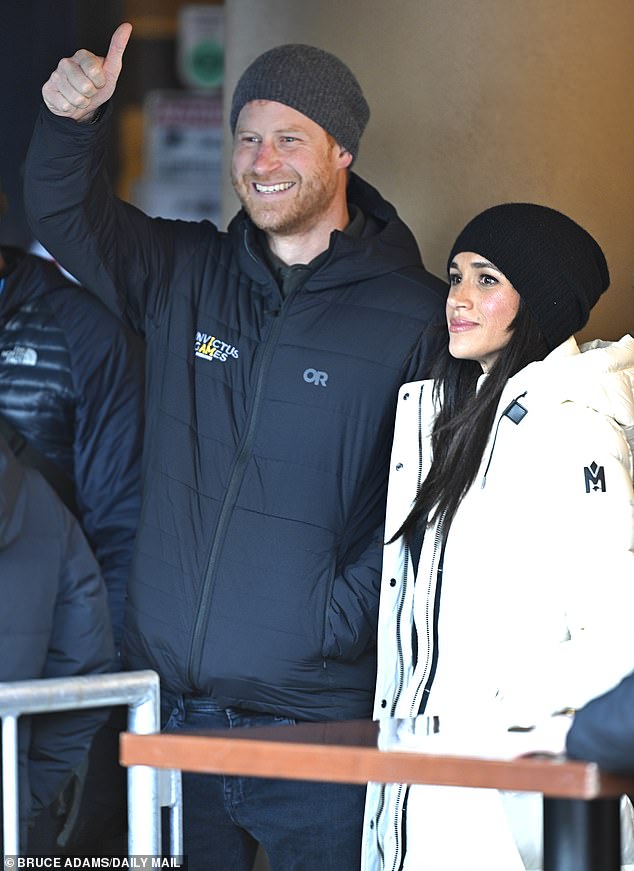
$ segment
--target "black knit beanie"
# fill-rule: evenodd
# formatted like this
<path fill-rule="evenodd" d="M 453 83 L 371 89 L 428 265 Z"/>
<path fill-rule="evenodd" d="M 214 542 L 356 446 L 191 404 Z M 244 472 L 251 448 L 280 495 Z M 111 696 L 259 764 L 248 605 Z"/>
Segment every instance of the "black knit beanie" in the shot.
<path fill-rule="evenodd" d="M 357 80 L 348 67 L 337 57 L 319 48 L 302 44 L 288 44 L 273 48 L 256 58 L 239 79 L 233 96 L 230 115 L 230 126 L 233 134 L 241 108 L 251 100 L 267 100 L 280 102 L 302 113 L 319 125 L 356 158 L 361 136 L 369 118 L 369 108 Z"/>
<path fill-rule="evenodd" d="M 522 298 L 535 318 L 550 351 L 587 324 L 590 311 L 610 283 L 607 264 L 602 250 L 590 234 L 567 216 L 551 208 L 531 203 L 508 203 L 489 208 L 470 221 L 455 240 L 448 261 L 448 268 L 456 254 L 467 251 L 481 255 L 502 271 Z"/>

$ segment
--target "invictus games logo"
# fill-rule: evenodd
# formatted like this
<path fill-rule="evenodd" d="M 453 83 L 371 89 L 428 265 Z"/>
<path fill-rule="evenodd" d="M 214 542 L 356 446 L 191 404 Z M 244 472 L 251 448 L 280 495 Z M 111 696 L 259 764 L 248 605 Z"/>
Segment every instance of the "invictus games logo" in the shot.
<path fill-rule="evenodd" d="M 216 336 L 197 331 L 194 346 L 195 356 L 208 360 L 212 360 L 224 363 L 231 358 L 239 359 L 239 350 L 234 346 L 220 339 Z"/>

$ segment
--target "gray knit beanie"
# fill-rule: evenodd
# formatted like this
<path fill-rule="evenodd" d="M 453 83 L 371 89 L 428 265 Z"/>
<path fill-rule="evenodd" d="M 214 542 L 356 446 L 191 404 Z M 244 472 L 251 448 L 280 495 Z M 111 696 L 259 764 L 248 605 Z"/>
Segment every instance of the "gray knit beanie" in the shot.
<path fill-rule="evenodd" d="M 233 96 L 230 115 L 230 126 L 233 134 L 241 108 L 251 100 L 266 100 L 280 102 L 302 113 L 319 125 L 356 158 L 361 136 L 369 118 L 369 108 L 357 80 L 348 67 L 336 56 L 313 46 L 301 44 L 288 44 L 273 48 L 256 58 L 239 79 Z"/>
<path fill-rule="evenodd" d="M 456 254 L 467 251 L 482 255 L 502 271 L 525 302 L 535 319 L 550 350 L 555 348 L 587 323 L 590 311 L 610 283 L 608 268 L 603 252 L 593 237 L 577 223 L 554 209 L 532 203 L 506 203 L 489 208 L 470 221 L 461 232 L 453 246 L 448 262 L 448 268 Z"/>

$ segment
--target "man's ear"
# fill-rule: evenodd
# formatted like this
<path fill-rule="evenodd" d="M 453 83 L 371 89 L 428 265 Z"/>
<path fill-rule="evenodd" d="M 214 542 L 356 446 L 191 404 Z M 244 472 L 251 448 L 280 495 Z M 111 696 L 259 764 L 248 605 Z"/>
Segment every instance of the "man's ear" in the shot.
<path fill-rule="evenodd" d="M 338 159 L 340 168 L 347 168 L 351 165 L 353 161 L 353 157 L 351 153 L 343 147 L 339 147 L 339 154 Z"/>

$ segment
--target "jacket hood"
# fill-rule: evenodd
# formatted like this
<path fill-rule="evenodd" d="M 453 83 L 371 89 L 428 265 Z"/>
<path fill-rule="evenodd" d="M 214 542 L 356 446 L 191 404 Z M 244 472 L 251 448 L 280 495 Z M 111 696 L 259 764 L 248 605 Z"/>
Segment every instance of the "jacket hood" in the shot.
<path fill-rule="evenodd" d="M 0 312 L 5 315 L 22 306 L 25 301 L 31 301 L 43 296 L 56 289 L 70 286 L 70 281 L 63 274 L 54 262 L 27 253 L 21 249 L 2 246 L 0 250 L 7 264 L 8 268 L 4 274 L 5 282 L 4 288 L 0 296 Z"/>
<path fill-rule="evenodd" d="M 22 501 L 18 498 L 24 477 L 24 470 L 4 440 L 0 437 L 0 550 L 6 547 L 16 539 L 22 527 L 23 514 Z"/>
<path fill-rule="evenodd" d="M 598 411 L 611 415 L 623 427 L 634 427 L 634 337 L 626 335 L 617 342 L 608 342 L 597 340 L 581 345 L 579 363 L 575 372 L 577 379 L 570 389 L 578 387 L 581 396 L 585 382 L 587 381 L 586 391 L 588 404 Z"/>
<path fill-rule="evenodd" d="M 423 268 L 420 252 L 415 238 L 404 222 L 399 218 L 395 208 L 372 186 L 351 171 L 347 190 L 348 202 L 358 207 L 364 214 L 373 231 L 364 233 L 359 239 L 336 230 L 331 233 L 329 250 L 330 254 L 308 280 L 305 286 L 307 291 L 330 289 L 355 280 L 363 281 L 408 268 Z M 258 255 L 254 226 L 244 211 L 240 210 L 229 225 L 228 232 L 236 238 L 237 249 L 242 253 L 241 266 L 253 280 L 263 284 L 270 282 L 270 271 Z"/>
<path fill-rule="evenodd" d="M 597 340 L 579 346 L 573 336 L 568 339 L 549 354 L 544 360 L 529 364 L 526 368 L 511 378 L 505 390 L 502 402 L 510 395 L 517 397 L 522 390 L 528 389 L 532 405 L 572 402 L 582 405 L 611 418 L 622 427 L 630 444 L 634 447 L 634 337 L 626 335 L 617 342 Z"/>
<path fill-rule="evenodd" d="M 562 402 L 570 401 L 585 405 L 600 413 L 611 416 L 621 425 L 629 426 L 634 424 L 634 338 L 627 335 L 617 342 L 607 342 L 598 340 L 578 346 L 575 338 L 571 337 L 555 349 L 542 361 L 529 365 L 524 371 L 526 378 L 541 374 L 538 369 L 543 369 L 544 382 L 539 389 L 548 397 Z M 523 373 L 519 373 L 512 381 L 516 378 L 521 379 Z"/>

